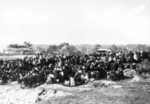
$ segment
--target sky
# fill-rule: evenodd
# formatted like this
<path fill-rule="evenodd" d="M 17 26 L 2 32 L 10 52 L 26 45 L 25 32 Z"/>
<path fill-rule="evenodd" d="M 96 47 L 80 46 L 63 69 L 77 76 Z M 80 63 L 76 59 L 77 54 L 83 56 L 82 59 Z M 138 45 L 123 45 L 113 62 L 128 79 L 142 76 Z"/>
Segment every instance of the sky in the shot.
<path fill-rule="evenodd" d="M 67 42 L 74 45 L 79 44 L 118 44 L 116 45 L 123 44 L 150 44 L 150 0 L 0 0 L 0 47 L 14 43 L 23 44 L 24 41 L 30 42 L 32 44 L 59 44 L 63 42 Z"/>

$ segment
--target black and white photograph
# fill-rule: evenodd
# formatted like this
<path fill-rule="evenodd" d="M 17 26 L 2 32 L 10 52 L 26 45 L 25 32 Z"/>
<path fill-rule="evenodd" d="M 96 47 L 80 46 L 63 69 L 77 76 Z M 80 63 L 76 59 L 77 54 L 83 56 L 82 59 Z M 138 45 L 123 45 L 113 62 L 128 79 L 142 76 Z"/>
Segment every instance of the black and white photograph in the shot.
<path fill-rule="evenodd" d="M 150 0 L 0 0 L 0 104 L 150 104 Z"/>

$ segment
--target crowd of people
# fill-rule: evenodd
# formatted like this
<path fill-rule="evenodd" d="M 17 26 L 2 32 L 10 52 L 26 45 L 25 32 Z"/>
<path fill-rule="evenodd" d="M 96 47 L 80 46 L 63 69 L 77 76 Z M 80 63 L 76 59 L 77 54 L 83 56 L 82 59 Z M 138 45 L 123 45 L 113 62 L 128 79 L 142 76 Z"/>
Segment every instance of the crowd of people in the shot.
<path fill-rule="evenodd" d="M 150 60 L 150 52 L 147 52 L 143 51 L 139 52 L 135 51 L 137 52 L 119 52 L 113 53 L 115 52 L 99 52 L 88 54 L 72 54 L 68 55 L 58 54 L 52 55 L 38 54 L 34 56 L 36 57 L 30 57 L 26 56 L 24 59 L 6 60 L 0 60 L 0 78 L 1 84 L 8 83 L 6 82 L 13 81 L 17 81 L 23 85 L 23 86 L 34 87 L 45 83 L 50 84 L 58 83 L 61 84 L 68 86 L 75 86 L 85 84 L 89 82 L 89 81 L 103 79 L 101 78 L 106 78 L 112 80 L 118 80 L 124 78 L 123 70 L 128 69 L 132 69 L 136 70 L 137 69 L 136 64 L 137 64 L 146 59 Z"/>

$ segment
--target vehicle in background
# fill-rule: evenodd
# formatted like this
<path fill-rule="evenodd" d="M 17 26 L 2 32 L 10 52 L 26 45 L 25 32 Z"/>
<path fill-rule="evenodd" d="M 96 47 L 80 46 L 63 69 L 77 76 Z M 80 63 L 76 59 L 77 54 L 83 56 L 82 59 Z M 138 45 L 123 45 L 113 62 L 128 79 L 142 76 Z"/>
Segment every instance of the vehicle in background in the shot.
<path fill-rule="evenodd" d="M 102 52 L 113 52 L 109 49 L 103 49 L 101 48 L 96 51 L 101 53 Z"/>

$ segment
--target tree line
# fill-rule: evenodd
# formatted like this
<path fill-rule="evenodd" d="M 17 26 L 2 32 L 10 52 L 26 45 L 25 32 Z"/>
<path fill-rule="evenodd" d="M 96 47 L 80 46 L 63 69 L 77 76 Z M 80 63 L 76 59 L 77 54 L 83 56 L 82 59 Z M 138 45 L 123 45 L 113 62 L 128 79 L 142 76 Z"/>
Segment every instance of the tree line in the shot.
<path fill-rule="evenodd" d="M 98 44 L 92 45 L 81 45 L 77 46 L 68 44 L 70 43 L 65 42 L 58 45 L 54 45 L 56 44 L 49 45 L 47 49 L 42 48 L 44 47 L 39 47 L 34 51 L 38 51 L 42 53 L 58 53 L 56 52 L 61 53 L 66 53 L 64 54 L 69 53 L 84 53 L 82 54 L 95 52 L 100 48 L 109 49 L 113 51 L 114 52 L 121 52 L 136 51 L 142 51 L 142 50 L 146 51 L 150 51 L 150 45 L 142 44 L 135 44 L 119 45 L 114 45 L 116 44 L 110 45 L 102 45 Z M 24 44 L 22 45 L 15 44 L 11 44 L 7 47 L 12 48 L 31 48 L 31 50 L 33 45 L 29 42 L 24 42 Z"/>
<path fill-rule="evenodd" d="M 40 49 L 41 52 L 50 53 L 56 52 L 60 52 L 64 53 L 62 52 L 66 50 L 69 51 L 71 53 L 85 53 L 83 54 L 88 53 L 96 52 L 99 48 L 109 49 L 113 51 L 114 52 L 121 52 L 136 51 L 150 51 L 150 46 L 145 44 L 136 44 L 120 45 L 114 45 L 116 44 L 110 45 L 104 45 L 96 44 L 89 47 L 88 45 L 84 46 L 83 44 L 83 46 L 81 45 L 79 49 L 78 46 L 72 45 L 71 45 L 68 43 L 62 43 L 58 45 L 49 45 L 49 46 L 46 50 L 42 49 L 42 46 Z"/>

